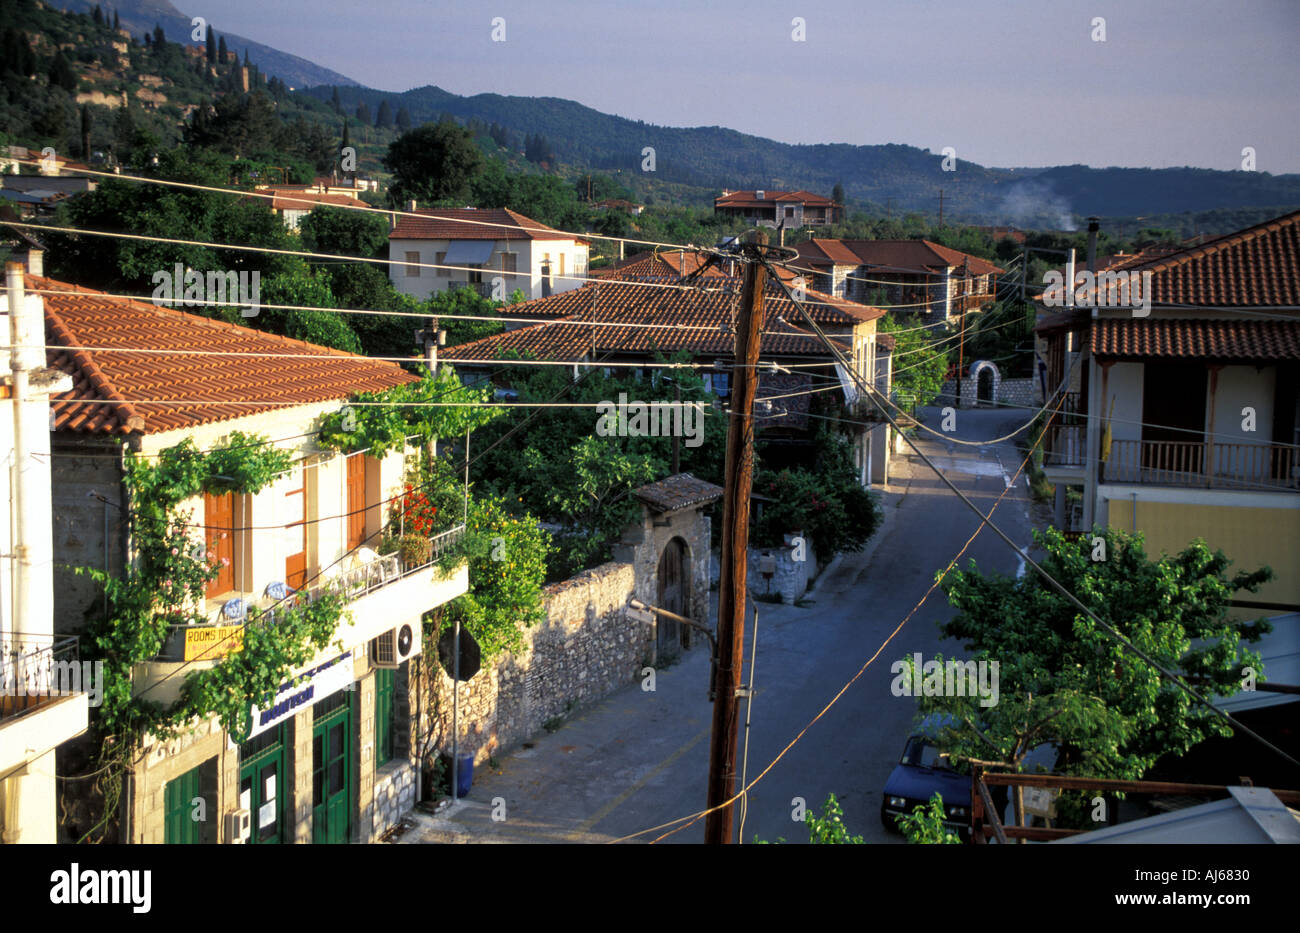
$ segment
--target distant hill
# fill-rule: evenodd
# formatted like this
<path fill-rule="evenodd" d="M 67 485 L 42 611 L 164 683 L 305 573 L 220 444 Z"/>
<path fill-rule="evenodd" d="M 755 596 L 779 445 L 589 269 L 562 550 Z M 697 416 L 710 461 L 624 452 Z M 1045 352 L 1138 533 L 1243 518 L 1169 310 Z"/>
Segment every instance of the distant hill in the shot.
<path fill-rule="evenodd" d="M 466 98 L 429 85 L 398 94 L 355 86 L 338 89 L 345 109 L 365 100 L 372 113 L 385 98 L 395 108 L 405 104 L 415 123 L 437 120 L 442 114 L 500 124 L 513 133 L 545 135 L 560 161 L 596 169 L 640 173 L 644 147 L 654 148 L 658 179 L 708 188 L 806 189 L 827 194 L 837 182 L 843 184 L 847 197 L 866 206 L 937 214 L 941 188 L 946 219 L 1069 229 L 1087 215 L 1132 216 L 1300 204 L 1300 176 L 1184 168 L 1157 169 L 1095 168 L 1079 165 L 1044 168 L 991 168 L 960 160 L 955 172 L 942 172 L 941 155 L 909 145 L 786 144 L 716 126 L 688 128 L 663 127 L 605 114 L 570 100 L 481 94 Z M 328 102 L 334 88 L 317 86 L 303 92 Z"/>
<path fill-rule="evenodd" d="M 201 9 L 194 15 L 202 15 L 218 34 L 225 36 L 228 48 L 242 56 L 246 48 L 264 73 L 278 77 L 292 87 L 299 88 L 322 84 L 349 86 L 358 84 L 353 79 L 307 60 L 221 29 L 219 9 Z M 191 15 L 180 11 L 167 0 L 104 0 L 98 4 L 109 16 L 114 9 L 118 13 L 121 27 L 127 29 L 137 37 L 161 24 L 169 41 L 198 45 L 189 38 L 193 28 Z M 92 0 L 46 0 L 53 8 L 77 12 L 91 13 L 97 4 Z"/>

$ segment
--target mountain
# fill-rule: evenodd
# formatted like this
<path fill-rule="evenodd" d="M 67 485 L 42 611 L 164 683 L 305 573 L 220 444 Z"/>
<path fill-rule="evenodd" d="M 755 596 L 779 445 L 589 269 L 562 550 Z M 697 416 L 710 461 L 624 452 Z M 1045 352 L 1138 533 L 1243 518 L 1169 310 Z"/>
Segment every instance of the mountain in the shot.
<path fill-rule="evenodd" d="M 80 13 L 91 13 L 97 4 L 111 18 L 114 9 L 118 13 L 121 27 L 138 37 L 160 24 L 170 41 L 196 45 L 203 44 L 190 39 L 193 28 L 191 16 L 180 11 L 167 0 L 105 0 L 98 4 L 92 0 L 47 0 L 53 8 Z M 358 84 L 353 79 L 307 60 L 238 35 L 222 31 L 218 20 L 208 19 L 208 23 L 220 35 L 225 37 L 228 48 L 242 56 L 245 48 L 264 73 L 278 77 L 292 87 L 299 88 L 320 84 L 351 86 Z"/>
<path fill-rule="evenodd" d="M 415 123 L 436 120 L 443 115 L 501 125 L 514 135 L 545 135 L 560 161 L 590 168 L 640 174 L 646 146 L 654 149 L 657 179 L 708 188 L 806 189 L 827 195 L 838 181 L 850 199 L 877 207 L 937 213 L 942 190 L 945 216 L 958 220 L 1073 229 L 1078 217 L 1165 214 L 1233 208 L 1300 205 L 1300 175 L 1188 168 L 1142 169 L 1075 165 L 1044 168 L 992 168 L 961 160 L 951 172 L 942 171 L 942 155 L 909 145 L 788 144 L 715 126 L 687 128 L 664 127 L 606 114 L 570 100 L 481 94 L 466 98 L 430 85 L 398 94 L 355 86 L 338 89 L 344 108 L 350 112 L 363 100 L 373 113 L 384 99 L 395 109 L 404 105 Z M 314 86 L 303 93 L 328 101 L 334 88 Z"/>

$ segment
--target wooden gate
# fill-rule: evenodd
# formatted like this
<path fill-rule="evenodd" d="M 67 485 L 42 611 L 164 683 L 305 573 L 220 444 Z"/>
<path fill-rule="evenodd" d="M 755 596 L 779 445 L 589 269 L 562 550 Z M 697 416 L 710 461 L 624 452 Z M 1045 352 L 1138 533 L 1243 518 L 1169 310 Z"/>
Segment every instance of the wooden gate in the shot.
<path fill-rule="evenodd" d="M 656 603 L 658 607 L 683 616 L 689 616 L 689 584 L 690 579 L 686 546 L 684 540 L 675 537 L 669 541 L 661 556 L 657 573 L 657 596 Z M 679 652 L 683 642 L 680 622 L 659 616 L 657 620 L 657 646 L 659 653 L 670 656 Z"/>

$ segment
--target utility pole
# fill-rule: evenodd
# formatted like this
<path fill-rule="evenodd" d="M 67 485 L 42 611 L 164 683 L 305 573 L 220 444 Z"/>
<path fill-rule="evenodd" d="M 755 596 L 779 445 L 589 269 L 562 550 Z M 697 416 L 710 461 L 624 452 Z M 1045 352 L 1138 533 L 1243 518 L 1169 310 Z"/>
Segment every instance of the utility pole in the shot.
<path fill-rule="evenodd" d="M 733 796 L 736 771 L 740 677 L 743 660 L 744 615 L 746 604 L 747 553 L 753 461 L 753 409 L 757 391 L 757 377 L 766 271 L 759 261 L 767 236 L 756 232 L 742 248 L 748 260 L 745 266 L 733 364 L 734 386 L 727 436 L 718 619 L 717 693 L 713 712 L 707 808 L 719 807 Z M 709 845 L 733 843 L 733 805 L 728 805 L 706 815 L 705 840 Z"/>
<path fill-rule="evenodd" d="M 439 329 L 437 317 L 430 317 L 428 327 L 416 331 L 417 342 L 422 342 L 424 347 L 426 364 L 432 377 L 437 375 L 437 355 L 439 343 L 444 338 Z M 432 466 L 436 456 L 437 437 L 430 437 L 427 450 L 430 466 Z"/>

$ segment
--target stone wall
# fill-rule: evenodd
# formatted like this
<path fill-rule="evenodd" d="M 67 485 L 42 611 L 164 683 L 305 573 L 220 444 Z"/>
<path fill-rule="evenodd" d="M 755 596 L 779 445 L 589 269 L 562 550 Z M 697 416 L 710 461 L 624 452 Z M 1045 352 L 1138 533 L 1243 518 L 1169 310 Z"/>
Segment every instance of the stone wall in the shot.
<path fill-rule="evenodd" d="M 997 384 L 997 402 L 1003 406 L 1041 406 L 1043 402 L 1036 377 L 1014 378 L 1001 378 Z M 975 406 L 978 377 L 964 377 L 962 381 L 960 407 L 967 408 Z M 955 382 L 947 379 L 943 384 L 940 395 L 936 397 L 934 404 L 941 406 L 955 405 Z"/>
<path fill-rule="evenodd" d="M 686 601 L 686 610 L 683 614 L 704 625 L 709 621 L 710 557 L 711 520 L 709 515 L 694 509 L 684 509 L 666 513 L 656 513 L 644 508 L 641 524 L 629 527 L 615 556 L 632 564 L 634 572 L 634 595 L 641 601 L 651 605 L 659 604 L 658 583 L 658 565 L 667 545 L 674 538 L 681 538 L 687 546 L 690 569 L 690 589 Z M 696 636 L 687 630 L 687 645 Z M 658 661 L 651 652 L 650 663 Z"/>
<path fill-rule="evenodd" d="M 88 566 L 117 575 L 121 573 L 125 524 L 121 507 L 122 492 L 119 450 L 116 446 L 68 443 L 56 435 L 52 448 L 51 484 L 54 581 L 55 631 L 62 635 L 74 635 L 83 632 L 88 611 L 100 609 L 104 589 L 87 576 L 75 574 L 73 567 Z"/>
<path fill-rule="evenodd" d="M 634 590 L 634 571 L 632 563 L 609 562 L 546 589 L 546 620 L 525 633 L 526 647 L 516 654 L 504 656 L 459 686 L 459 751 L 473 753 L 477 764 L 541 731 L 544 724 L 633 681 L 652 654 L 654 626 L 629 621 L 626 608 Z M 430 710 L 437 749 L 451 751 L 452 678 L 438 666 L 434 672 L 434 708 Z"/>
<path fill-rule="evenodd" d="M 805 540 L 801 555 L 797 546 L 788 546 L 765 548 L 749 548 L 748 554 L 747 589 L 755 595 L 779 595 L 783 603 L 792 604 L 802 596 L 818 572 L 817 559 L 811 538 Z M 771 558 L 773 571 L 770 575 L 762 573 L 766 558 Z"/>

